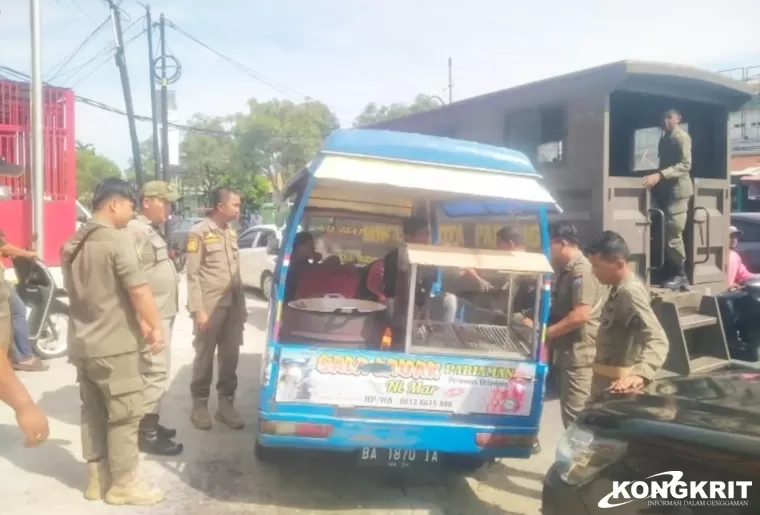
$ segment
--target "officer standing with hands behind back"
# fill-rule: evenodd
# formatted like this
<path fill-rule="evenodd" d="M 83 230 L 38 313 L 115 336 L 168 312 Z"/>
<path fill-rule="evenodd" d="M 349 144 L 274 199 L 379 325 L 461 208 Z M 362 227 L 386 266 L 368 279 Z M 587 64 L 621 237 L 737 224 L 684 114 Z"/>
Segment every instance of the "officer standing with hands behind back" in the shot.
<path fill-rule="evenodd" d="M 162 329 L 165 341 L 163 350 L 157 354 L 142 356 L 146 359 L 144 376 L 145 384 L 145 414 L 140 422 L 139 445 L 142 452 L 159 455 L 172 456 L 180 454 L 183 450 L 182 444 L 171 441 L 176 435 L 176 430 L 167 428 L 159 423 L 159 412 L 161 400 L 167 388 L 171 356 L 171 341 L 174 322 L 178 309 L 178 288 L 179 278 L 175 267 L 169 256 L 166 240 L 155 226 L 166 222 L 171 209 L 171 204 L 177 201 L 178 195 L 172 185 L 163 181 L 150 181 L 143 186 L 139 201 L 139 214 L 129 222 L 128 228 L 138 252 L 141 268 L 156 300 L 157 307 L 162 320 Z"/>
<path fill-rule="evenodd" d="M 190 419 L 195 428 L 202 430 L 210 430 L 213 424 L 208 411 L 208 402 L 213 374 L 214 355 L 218 348 L 218 377 L 217 381 L 218 405 L 216 420 L 234 429 L 243 429 L 244 423 L 233 404 L 237 386 L 237 369 L 247 313 L 244 293 L 239 270 L 239 252 L 236 231 L 228 225 L 239 217 L 241 200 L 240 194 L 230 188 L 220 187 L 212 193 L 213 208 L 209 216 L 191 229 L 187 241 L 187 263 L 188 309 L 194 320 L 194 336 L 195 357 L 190 388 L 193 401 L 193 407 Z"/>
<path fill-rule="evenodd" d="M 140 353 L 160 354 L 163 350 L 164 340 L 161 321 L 153 294 L 142 270 L 133 239 L 124 229 L 134 216 L 135 194 L 128 182 L 118 178 L 106 178 L 96 186 L 93 196 L 93 216 L 62 247 L 62 272 L 70 303 L 68 342 L 69 361 L 75 366 L 82 400 L 81 426 L 83 455 L 88 464 L 89 479 L 84 498 L 91 500 L 104 499 L 106 503 L 117 505 L 153 505 L 163 500 L 163 492 L 138 480 L 137 469 L 139 464 L 138 429 L 144 410 L 143 377 L 145 359 Z"/>

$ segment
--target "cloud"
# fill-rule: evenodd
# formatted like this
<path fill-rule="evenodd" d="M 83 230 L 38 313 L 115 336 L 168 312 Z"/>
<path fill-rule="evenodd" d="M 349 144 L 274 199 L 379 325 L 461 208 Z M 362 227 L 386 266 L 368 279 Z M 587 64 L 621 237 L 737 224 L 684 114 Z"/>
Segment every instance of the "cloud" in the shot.
<path fill-rule="evenodd" d="M 501 0 L 428 0 L 371 2 L 367 0 L 281 0 L 276 3 L 263 0 L 237 1 L 153 0 L 154 13 L 162 11 L 182 29 L 282 86 L 273 87 L 248 75 L 172 30 L 168 31 L 169 50 L 182 62 L 183 76 L 177 86 L 180 119 L 188 119 L 193 113 L 226 114 L 244 109 L 248 97 L 302 99 L 304 94 L 328 103 L 347 125 L 368 101 L 386 103 L 411 100 L 419 92 L 442 95 L 447 83 L 447 57 L 453 57 L 455 100 L 620 59 L 656 60 L 715 68 L 750 65 L 760 60 L 755 24 L 760 17 L 760 3 L 755 0 L 729 0 L 718 6 L 705 0 L 610 2 L 605 0 L 509 2 Z M 77 111 L 77 135 L 126 166 L 130 151 L 126 119 L 80 105 Z M 91 22 L 51 1 L 44 1 L 44 62 L 59 61 L 95 27 Z M 24 2 L 1 0 L 0 28 L 7 43 L 0 48 L 0 62 L 28 71 L 28 11 Z M 127 52 L 136 110 L 147 115 L 150 106 L 146 42 L 142 38 L 129 45 Z M 76 88 L 77 93 L 123 108 L 119 77 L 115 66 L 107 64 Z M 114 39 L 109 26 L 72 67 L 81 64 Z M 126 0 L 122 4 L 133 22 L 143 14 L 136 2 Z M 88 12 L 98 22 L 107 15 L 106 7 Z M 141 137 L 150 135 L 150 124 L 137 124 Z M 136 34 L 143 26 L 138 23 L 129 34 Z"/>

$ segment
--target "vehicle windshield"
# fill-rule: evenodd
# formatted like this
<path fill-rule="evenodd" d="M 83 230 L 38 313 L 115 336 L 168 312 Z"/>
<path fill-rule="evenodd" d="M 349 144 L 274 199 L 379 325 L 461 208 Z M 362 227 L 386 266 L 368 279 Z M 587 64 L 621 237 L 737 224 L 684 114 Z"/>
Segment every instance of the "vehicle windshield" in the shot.
<path fill-rule="evenodd" d="M 537 308 L 544 272 L 510 272 L 503 269 L 473 267 L 452 262 L 450 266 L 418 266 L 410 299 L 411 277 L 399 262 L 404 245 L 403 220 L 370 218 L 365 215 L 340 214 L 336 216 L 308 215 L 303 218 L 303 229 L 293 246 L 287 274 L 280 341 L 401 351 L 502 357 L 525 359 L 533 355 L 536 340 Z M 500 256 L 540 250 L 538 220 L 536 216 L 493 219 L 483 222 L 473 219 L 444 219 L 439 228 L 439 243 L 447 248 L 478 249 Z M 411 342 L 407 345 L 407 328 L 412 325 Z M 346 312 L 345 320 L 337 320 L 335 315 Z M 410 303 L 414 306 L 411 319 L 407 310 Z M 547 262 L 540 253 L 531 255 Z"/>

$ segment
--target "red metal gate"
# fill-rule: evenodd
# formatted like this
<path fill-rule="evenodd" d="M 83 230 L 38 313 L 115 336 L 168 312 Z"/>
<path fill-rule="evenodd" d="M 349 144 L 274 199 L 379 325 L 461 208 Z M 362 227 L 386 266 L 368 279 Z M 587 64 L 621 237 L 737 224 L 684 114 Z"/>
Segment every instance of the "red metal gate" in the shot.
<path fill-rule="evenodd" d="M 45 255 L 41 257 L 52 267 L 60 264 L 59 251 L 62 244 L 74 232 L 76 225 L 76 156 L 74 124 L 74 93 L 70 90 L 49 87 L 43 89 L 44 111 L 44 198 Z M 0 80 L 0 155 L 9 162 L 25 166 L 26 172 L 23 176 L 13 179 L 0 177 L 0 185 L 7 187 L 10 193 L 9 197 L 0 201 L 0 226 L 9 242 L 21 247 L 28 247 L 32 245 L 31 130 L 30 89 L 28 83 Z"/>

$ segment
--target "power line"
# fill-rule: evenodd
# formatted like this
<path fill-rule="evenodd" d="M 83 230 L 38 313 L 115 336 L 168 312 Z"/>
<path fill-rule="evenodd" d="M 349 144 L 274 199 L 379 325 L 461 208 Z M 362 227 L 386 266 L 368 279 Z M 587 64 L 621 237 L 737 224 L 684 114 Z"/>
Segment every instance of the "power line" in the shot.
<path fill-rule="evenodd" d="M 115 52 L 110 54 L 107 58 L 96 66 L 88 73 L 82 77 L 69 88 L 73 89 L 81 83 L 93 75 L 106 64 L 111 61 L 115 54 Z M 143 29 L 142 31 L 131 38 L 124 43 L 125 49 L 127 46 L 147 32 L 147 29 Z"/>
<path fill-rule="evenodd" d="M 300 101 L 303 99 L 313 99 L 308 95 L 304 94 L 265 76 L 253 70 L 236 60 L 218 51 L 194 36 L 188 33 L 179 27 L 172 21 L 167 19 L 166 24 L 177 32 L 199 45 L 225 60 L 253 78 L 288 97 L 293 98 L 293 94 L 299 96 L 296 100 Z"/>
<path fill-rule="evenodd" d="M 70 3 L 73 4 L 76 9 L 85 16 L 88 20 L 94 24 L 96 23 L 89 15 L 78 3 L 76 0 L 69 0 Z"/>
<path fill-rule="evenodd" d="M 91 64 L 96 61 L 107 55 L 107 58 L 101 62 L 92 70 L 88 74 L 81 78 L 74 84 L 70 86 L 72 89 L 88 78 L 110 61 L 113 57 L 113 52 L 117 46 L 111 41 L 94 56 L 77 68 L 61 74 L 61 78 L 66 77 L 64 80 L 68 82 L 75 77 Z M 140 21 L 145 17 L 143 16 L 129 25 L 125 31 L 125 34 Z M 129 39 L 126 44 L 129 44 L 146 32 L 143 29 L 143 31 Z"/>
<path fill-rule="evenodd" d="M 107 24 L 110 17 L 106 17 L 85 39 L 82 43 L 81 43 L 66 57 L 60 63 L 53 66 L 52 69 L 57 67 L 57 71 L 48 80 L 53 81 L 61 74 L 64 69 L 88 43 L 94 39 Z"/>

